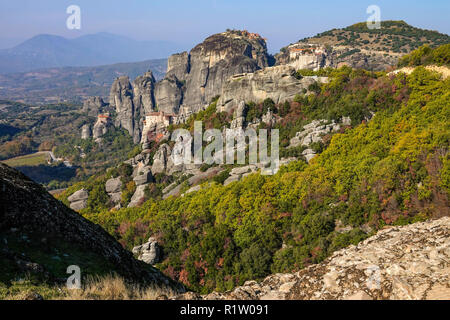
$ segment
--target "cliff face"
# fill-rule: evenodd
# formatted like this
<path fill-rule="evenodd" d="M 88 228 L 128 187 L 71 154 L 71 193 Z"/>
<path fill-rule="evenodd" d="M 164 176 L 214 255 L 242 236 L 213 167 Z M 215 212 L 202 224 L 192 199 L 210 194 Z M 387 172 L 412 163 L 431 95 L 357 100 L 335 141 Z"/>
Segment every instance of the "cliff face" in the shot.
<path fill-rule="evenodd" d="M 315 82 L 326 82 L 328 78 L 322 77 L 304 77 L 298 80 L 295 76 L 295 69 L 290 66 L 282 65 L 281 66 L 269 67 L 252 73 L 235 75 L 226 80 L 223 84 L 219 100 L 217 105 L 220 111 L 228 111 L 237 107 L 240 101 L 249 102 L 247 101 L 260 102 L 268 98 L 272 99 L 276 103 L 281 103 L 287 100 L 292 100 L 296 94 L 302 93 L 302 90 L 307 90 L 309 86 Z"/>
<path fill-rule="evenodd" d="M 355 68 L 380 71 L 396 64 L 401 54 L 389 52 L 389 54 L 384 51 L 369 50 L 362 48 L 358 48 L 351 46 L 344 46 L 338 45 L 334 46 L 311 42 L 309 40 L 304 42 L 300 42 L 283 49 L 283 51 L 276 55 L 277 65 L 288 65 L 293 67 L 297 70 L 302 69 L 318 70 L 325 67 L 330 67 L 337 68 L 346 65 Z"/>
<path fill-rule="evenodd" d="M 110 105 L 115 108 L 117 115 L 115 126 L 125 128 L 133 137 L 135 143 L 139 142 L 143 127 L 143 117 L 148 113 L 154 111 L 161 111 L 168 114 L 178 114 L 187 115 L 200 110 L 209 104 L 214 97 L 221 94 L 222 88 L 229 77 L 241 73 L 250 73 L 269 66 L 270 60 L 265 41 L 259 35 L 241 31 L 229 31 L 208 37 L 205 41 L 192 49 L 190 53 L 185 52 L 173 55 L 168 60 L 168 68 L 165 78 L 156 83 L 151 71 L 137 78 L 131 83 L 128 77 L 120 77 L 115 80 L 111 88 L 110 97 Z"/>
<path fill-rule="evenodd" d="M 205 41 L 191 50 L 188 59 L 188 65 L 182 67 L 189 71 L 181 78 L 186 80 L 186 91 L 183 103 L 183 107 L 195 112 L 209 103 L 216 96 L 220 94 L 223 84 L 230 76 L 241 73 L 249 73 L 269 66 L 269 56 L 267 52 L 266 44 L 264 40 L 258 36 L 250 36 L 244 33 L 234 32 L 226 32 L 208 37 Z"/>
<path fill-rule="evenodd" d="M 380 299 L 450 299 L 450 217 L 443 218 L 401 227 L 393 227 L 379 231 L 378 233 L 355 246 L 351 246 L 336 252 L 322 263 L 313 265 L 293 274 L 276 274 L 265 278 L 262 282 L 250 281 L 232 291 L 224 293 L 212 293 L 203 297 L 190 293 L 174 298 L 181 299 L 279 299 L 302 300 L 343 299 L 365 300 Z"/>
<path fill-rule="evenodd" d="M 88 98 L 84 101 L 82 111 L 90 116 L 95 117 L 100 113 L 102 113 L 103 109 L 106 105 L 103 100 L 102 98 L 97 96 L 98 97 L 90 97 Z"/>
<path fill-rule="evenodd" d="M 137 77 L 134 81 L 133 86 L 133 99 L 134 107 L 142 113 L 147 113 L 151 112 L 155 110 L 155 104 L 154 97 L 153 93 L 155 89 L 155 79 L 152 72 L 148 71 L 142 76 Z"/>
<path fill-rule="evenodd" d="M 139 135 L 139 129 L 135 124 L 139 122 L 138 113 L 133 102 L 133 89 L 130 82 L 129 78 L 126 76 L 121 76 L 115 80 L 111 88 L 110 97 L 109 101 L 111 107 L 115 108 L 117 115 L 115 122 L 115 127 L 121 127 L 128 131 L 133 138 L 136 144 L 139 140 L 134 138 Z"/>
<path fill-rule="evenodd" d="M 170 74 L 162 80 L 155 85 L 155 89 L 154 94 L 157 105 L 157 110 L 165 113 L 174 114 L 178 113 L 181 104 L 183 100 L 183 85 L 178 79 L 175 74 Z"/>
<path fill-rule="evenodd" d="M 151 71 L 149 71 L 142 76 L 137 77 L 132 84 L 127 76 L 123 76 L 116 79 L 111 87 L 109 100 L 110 104 L 110 107 L 115 108 L 117 116 L 115 122 L 115 127 L 121 127 L 128 131 L 133 138 L 134 143 L 139 143 L 143 126 L 143 118 L 146 112 L 147 113 L 155 110 L 155 101 L 154 97 L 155 85 L 155 80 Z"/>
<path fill-rule="evenodd" d="M 0 220 L 0 265 L 2 272 L 0 279 L 4 279 L 9 274 L 17 276 L 27 273 L 39 273 L 46 276 L 50 280 L 64 277 L 66 269 L 69 265 L 79 265 L 83 275 L 88 274 L 87 270 L 101 269 L 105 272 L 117 272 L 124 277 L 131 280 L 137 280 L 158 286 L 168 286 L 183 291 L 182 287 L 170 281 L 157 270 L 144 265 L 133 258 L 131 252 L 127 251 L 111 236 L 99 226 L 87 220 L 61 203 L 44 190 L 42 186 L 38 185 L 16 170 L 0 163 Z M 91 265 L 95 260 L 99 265 Z M 29 254 L 24 254 L 29 249 Z M 3 272 L 5 267 L 8 272 Z"/>
<path fill-rule="evenodd" d="M 168 62 L 166 76 L 167 77 L 174 75 L 181 81 L 185 81 L 190 69 L 190 57 L 188 52 L 184 52 L 182 53 L 174 54 L 169 57 Z"/>

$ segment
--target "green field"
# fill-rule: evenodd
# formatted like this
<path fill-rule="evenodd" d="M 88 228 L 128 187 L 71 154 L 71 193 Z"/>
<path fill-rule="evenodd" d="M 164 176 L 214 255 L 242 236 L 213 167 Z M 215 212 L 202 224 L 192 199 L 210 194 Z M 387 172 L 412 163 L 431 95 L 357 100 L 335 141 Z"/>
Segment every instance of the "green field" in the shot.
<path fill-rule="evenodd" d="M 38 152 L 39 153 L 35 153 L 17 157 L 1 161 L 11 167 L 32 166 L 36 166 L 42 164 L 46 164 L 47 162 L 47 154 Z"/>

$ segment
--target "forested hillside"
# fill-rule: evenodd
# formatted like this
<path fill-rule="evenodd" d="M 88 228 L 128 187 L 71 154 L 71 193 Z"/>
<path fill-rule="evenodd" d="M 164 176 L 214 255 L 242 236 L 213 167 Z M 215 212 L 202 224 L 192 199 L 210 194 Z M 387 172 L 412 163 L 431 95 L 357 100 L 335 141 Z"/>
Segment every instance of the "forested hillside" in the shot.
<path fill-rule="evenodd" d="M 440 74 L 418 67 L 409 76 L 402 73 L 390 75 L 343 68 L 325 71 L 330 78 L 329 84 L 315 86 L 313 95 L 298 94 L 294 102 L 274 106 L 274 111 L 284 118 L 279 124 L 282 152 L 296 152 L 285 148 L 289 140 L 304 124 L 316 119 L 334 120 L 350 116 L 353 123 L 315 147 L 320 154 L 308 164 L 301 159 L 284 167 L 274 176 L 262 176 L 257 173 L 225 186 L 212 181 L 205 183 L 200 191 L 164 200 L 157 196 L 151 197 L 139 208 L 110 210 L 101 199 L 107 199 L 105 191 L 95 187 L 97 179 L 105 180 L 107 175 L 94 177 L 88 181 L 68 189 L 61 197 L 65 202 L 67 196 L 82 186 L 95 191 L 96 199 L 90 198 L 90 207 L 81 211 L 84 216 L 102 226 L 128 248 L 141 243 L 151 235 L 157 238 L 164 251 L 164 260 L 156 266 L 167 275 L 185 284 L 188 288 L 203 293 L 230 289 L 251 279 L 259 279 L 271 273 L 295 271 L 322 260 L 336 250 L 366 238 L 385 225 L 400 225 L 449 214 L 450 168 L 448 149 L 450 134 L 450 79 L 443 80 Z M 255 112 L 264 105 L 253 106 Z"/>

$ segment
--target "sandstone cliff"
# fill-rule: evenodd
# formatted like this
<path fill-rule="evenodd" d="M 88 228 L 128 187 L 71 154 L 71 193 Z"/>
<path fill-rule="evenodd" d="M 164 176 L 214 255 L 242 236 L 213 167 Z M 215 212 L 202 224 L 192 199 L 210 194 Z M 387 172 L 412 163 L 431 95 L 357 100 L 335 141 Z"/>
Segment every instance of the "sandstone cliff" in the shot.
<path fill-rule="evenodd" d="M 173 68 L 168 70 L 169 73 L 180 74 L 181 80 L 186 80 L 186 91 L 183 103 L 183 107 L 195 112 L 211 102 L 212 98 L 220 94 L 223 85 L 227 79 L 233 75 L 241 73 L 250 73 L 262 68 L 268 67 L 270 58 L 268 54 L 265 41 L 260 36 L 238 31 L 229 31 L 208 37 L 205 41 L 192 49 L 188 57 L 187 65 L 178 64 L 176 69 Z M 188 73 L 182 75 L 180 70 L 188 70 Z"/>
<path fill-rule="evenodd" d="M 281 103 L 287 100 L 293 100 L 295 95 L 307 90 L 310 85 L 316 82 L 326 82 L 328 78 L 322 77 L 304 77 L 298 80 L 295 76 L 295 70 L 292 66 L 280 65 L 259 70 L 253 73 L 240 74 L 233 76 L 225 81 L 222 88 L 220 98 L 218 102 L 218 109 L 221 111 L 229 111 L 233 108 L 237 107 L 240 101 L 250 102 L 249 101 L 258 103 L 268 98 L 272 99 L 276 103 Z"/>
<path fill-rule="evenodd" d="M 443 218 L 401 227 L 391 227 L 380 231 L 375 235 L 358 244 L 335 252 L 331 257 L 319 264 L 313 265 L 293 274 L 276 274 L 265 278 L 262 282 L 250 281 L 232 291 L 224 293 L 212 293 L 202 297 L 191 292 L 174 298 L 199 299 L 291 299 L 295 300 L 352 299 L 371 299 L 450 299 L 450 217 Z"/>
<path fill-rule="evenodd" d="M 228 31 L 223 33 L 212 35 L 192 49 L 190 53 L 184 52 L 169 57 L 167 73 L 164 79 L 156 83 L 151 71 L 137 78 L 132 82 L 125 76 L 117 78 L 112 85 L 110 93 L 110 106 L 115 108 L 117 116 L 115 123 L 116 127 L 122 127 L 132 135 L 135 143 L 140 141 L 143 128 L 143 119 L 146 114 L 155 111 L 178 115 L 180 119 L 184 119 L 193 112 L 197 112 L 207 106 L 214 97 L 221 94 L 222 88 L 229 77 L 241 73 L 250 73 L 269 66 L 271 62 L 271 58 L 267 51 L 265 40 L 258 35 L 242 31 Z"/>
<path fill-rule="evenodd" d="M 114 81 L 111 89 L 109 101 L 111 107 L 115 108 L 117 116 L 115 122 L 115 127 L 121 127 L 128 131 L 131 136 L 132 136 L 135 143 L 139 142 L 139 127 L 135 125 L 139 123 L 139 118 L 140 112 L 137 111 L 133 102 L 133 89 L 130 82 L 129 78 L 126 76 L 121 76 Z"/>
<path fill-rule="evenodd" d="M 98 114 L 103 112 L 103 108 L 107 105 L 106 104 L 101 97 L 95 96 L 97 97 L 90 97 L 86 99 L 83 103 L 82 112 L 83 112 L 89 115 L 89 116 L 96 117 Z"/>

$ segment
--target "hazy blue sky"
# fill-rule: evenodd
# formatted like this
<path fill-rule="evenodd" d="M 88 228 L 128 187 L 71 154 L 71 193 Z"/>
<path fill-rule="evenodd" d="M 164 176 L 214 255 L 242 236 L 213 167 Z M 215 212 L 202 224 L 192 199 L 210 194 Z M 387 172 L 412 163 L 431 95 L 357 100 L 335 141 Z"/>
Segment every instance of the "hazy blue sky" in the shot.
<path fill-rule="evenodd" d="M 305 0 L 189 0 L 72 0 L 0 0 L 0 47 L 7 47 L 38 34 L 44 33 L 75 37 L 79 35 L 104 31 L 128 36 L 141 40 L 167 40 L 185 44 L 187 48 L 201 41 L 208 35 L 223 31 L 227 28 L 245 29 L 259 33 L 268 39 L 269 49 L 273 52 L 283 46 L 308 36 L 337 27 L 342 27 L 367 19 L 366 8 L 373 4 L 381 7 L 381 20 L 404 20 L 413 26 L 440 31 L 449 34 L 450 30 L 449 16 L 450 8 L 450 0 L 429 0 L 425 1 L 409 0 L 389 1 Z M 77 5 L 81 7 L 82 26 L 81 30 L 67 30 L 66 25 L 66 8 L 70 5 Z"/>

